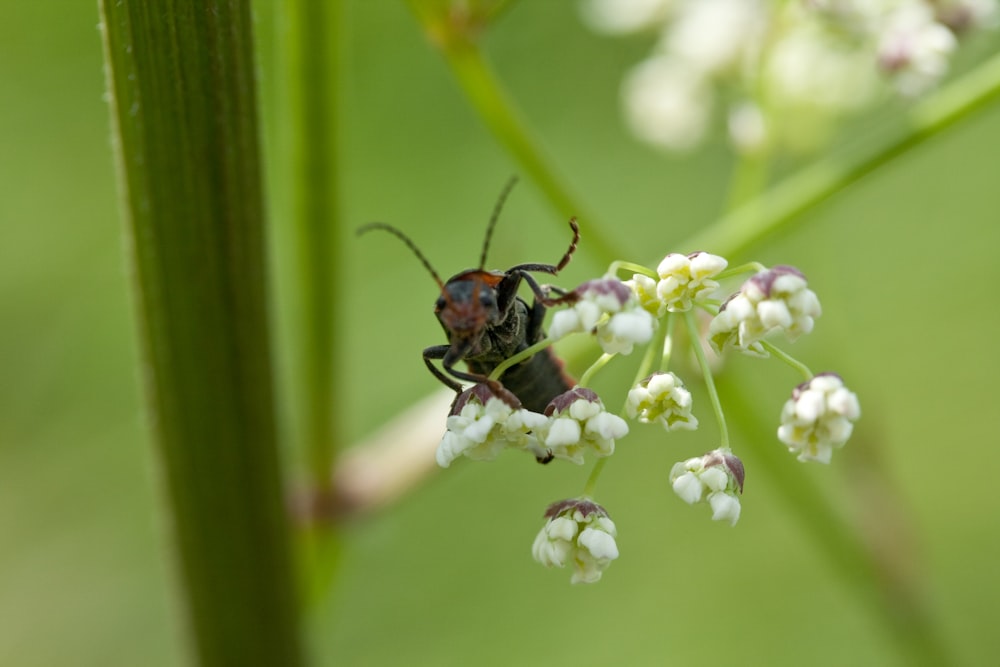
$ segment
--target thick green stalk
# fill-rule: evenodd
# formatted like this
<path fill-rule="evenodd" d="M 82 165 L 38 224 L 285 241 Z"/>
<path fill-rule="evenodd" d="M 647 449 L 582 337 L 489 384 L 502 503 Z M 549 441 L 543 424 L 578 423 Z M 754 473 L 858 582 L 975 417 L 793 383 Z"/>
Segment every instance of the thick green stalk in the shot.
<path fill-rule="evenodd" d="M 100 1 L 115 143 L 134 280 L 148 402 L 152 413 L 155 443 L 172 520 L 188 625 L 200 665 L 303 664 L 289 531 L 284 511 L 275 421 L 267 300 L 263 216 L 250 11 L 247 2 L 214 0 Z"/>
<path fill-rule="evenodd" d="M 703 249 L 726 256 L 738 255 L 788 224 L 801 220 L 803 215 L 839 192 L 982 108 L 1000 97 L 1000 55 L 997 55 L 917 105 L 899 125 L 884 135 L 848 154 L 832 156 L 804 169 L 721 219 L 681 245 L 685 249 Z"/>

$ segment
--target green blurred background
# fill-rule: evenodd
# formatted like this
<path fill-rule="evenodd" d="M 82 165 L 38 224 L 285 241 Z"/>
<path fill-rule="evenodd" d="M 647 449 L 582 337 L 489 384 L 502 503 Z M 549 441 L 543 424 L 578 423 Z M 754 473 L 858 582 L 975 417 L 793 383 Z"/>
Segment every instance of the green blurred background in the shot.
<path fill-rule="evenodd" d="M 176 665 L 185 657 L 166 518 L 143 416 L 128 276 L 109 140 L 95 2 L 47 0 L 0 7 L 0 665 Z M 704 507 L 689 508 L 673 497 L 665 480 L 671 463 L 714 447 L 712 427 L 668 438 L 644 429 L 623 442 L 601 481 L 597 496 L 618 523 L 622 556 L 595 587 L 569 587 L 567 572 L 546 571 L 530 559 L 530 546 L 548 502 L 579 493 L 588 470 L 568 465 L 542 467 L 519 455 L 448 470 L 396 507 L 347 527 L 341 575 L 310 623 L 313 648 L 323 664 L 390 665 L 904 664 L 879 620 L 810 536 L 824 526 L 803 526 L 757 464 L 760 449 L 781 446 L 774 440 L 734 442 L 748 469 L 743 518 L 735 529 L 711 523 Z M 866 526 L 903 575 L 917 578 L 938 630 L 959 664 L 991 664 L 1000 650 L 995 624 L 1000 586 L 997 498 L 997 315 L 1000 233 L 1000 108 L 991 108 L 880 171 L 755 250 L 752 259 L 802 267 L 825 307 L 816 332 L 794 349 L 814 370 L 837 369 L 861 397 L 864 413 L 853 441 L 827 466 L 796 466 L 795 471 L 830 497 L 840 513 Z M 437 293 L 417 262 L 389 237 L 354 239 L 352 227 L 372 219 L 391 221 L 411 234 L 445 276 L 474 264 L 494 197 L 516 168 L 475 117 L 401 2 L 348 2 L 345 49 L 343 179 L 347 283 L 341 286 L 338 379 L 346 389 L 338 419 L 353 441 L 437 386 L 418 357 L 422 347 L 442 341 L 430 309 Z M 524 2 L 511 11 L 485 42 L 494 63 L 561 170 L 636 261 L 652 262 L 721 212 L 732 164 L 721 141 L 685 158 L 662 156 L 634 142 L 621 123 L 617 93 L 622 74 L 649 45 L 596 37 L 580 25 L 573 2 Z M 555 260 L 565 245 L 566 228 L 530 183 L 521 184 L 508 203 L 491 252 L 492 266 Z M 769 429 L 797 377 L 776 363 L 739 359 L 727 367 L 724 387 L 745 386 Z M 581 253 L 561 279 L 570 286 L 603 270 L 587 252 L 586 219 Z M 270 8 L 259 2 L 262 42 L 271 44 Z M 711 422 L 704 393 L 695 391 L 703 424 Z M 266 51 L 262 71 L 266 91 L 274 86 Z M 613 390 L 619 377 L 611 372 L 597 384 Z"/>

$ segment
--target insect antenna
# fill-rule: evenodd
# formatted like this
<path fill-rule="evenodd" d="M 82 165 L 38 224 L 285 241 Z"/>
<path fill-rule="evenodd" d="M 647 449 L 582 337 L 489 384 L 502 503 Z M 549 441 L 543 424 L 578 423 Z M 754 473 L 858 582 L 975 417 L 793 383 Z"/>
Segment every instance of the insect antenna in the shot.
<path fill-rule="evenodd" d="M 512 176 L 506 184 L 500 194 L 489 221 L 482 249 L 478 269 L 483 270 L 485 266 L 487 255 L 494 229 L 505 202 L 512 189 L 518 180 L 516 176 Z"/>
<path fill-rule="evenodd" d="M 357 234 L 359 236 L 373 230 L 383 230 L 395 236 L 403 242 L 417 257 L 432 276 L 441 290 L 444 291 L 444 283 L 429 261 L 410 238 L 400 230 L 389 224 L 380 222 L 374 222 L 363 225 L 357 229 Z"/>

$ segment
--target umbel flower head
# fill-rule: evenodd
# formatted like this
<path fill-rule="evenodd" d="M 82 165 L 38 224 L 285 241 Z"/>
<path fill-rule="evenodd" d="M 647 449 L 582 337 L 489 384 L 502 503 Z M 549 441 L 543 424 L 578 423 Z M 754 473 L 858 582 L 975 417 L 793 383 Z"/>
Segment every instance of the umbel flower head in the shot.
<path fill-rule="evenodd" d="M 688 255 L 673 253 L 667 255 L 658 265 L 657 270 L 660 279 L 656 287 L 657 294 L 664 303 L 667 310 L 673 312 L 690 310 L 700 299 L 704 299 L 717 289 L 719 285 L 713 278 L 725 269 L 728 263 L 724 258 L 705 252 L 696 252 Z"/>
<path fill-rule="evenodd" d="M 820 149 L 827 145 L 837 122 L 879 101 L 880 78 L 907 97 L 927 91 L 945 75 L 958 44 L 974 29 L 995 26 L 998 0 L 812 0 L 804 2 L 765 2 L 761 0 L 581 0 L 583 19 L 596 30 L 613 36 L 642 31 L 654 36 L 655 44 L 646 58 L 634 66 L 621 87 L 625 118 L 638 138 L 675 152 L 692 149 L 710 133 L 713 117 L 730 117 L 730 137 L 736 149 L 752 153 L 764 149 L 796 153 Z"/>
<path fill-rule="evenodd" d="M 461 393 L 456 400 L 447 421 L 447 429 L 436 451 L 436 461 L 442 467 L 447 467 L 460 455 L 475 460 L 493 460 L 504 448 L 527 449 L 538 455 L 541 449 L 533 432 L 545 425 L 548 420 L 545 416 L 520 408 L 513 408 L 503 400 L 495 396 L 486 384 L 477 384 Z"/>
<path fill-rule="evenodd" d="M 616 540 L 616 527 L 603 507 L 587 499 L 582 498 L 558 501 L 549 506 L 544 515 L 547 521 L 535 539 L 532 549 L 533 558 L 546 567 L 563 567 L 571 563 L 574 567 L 571 583 L 593 583 L 599 580 L 609 564 L 619 556 Z"/>
<path fill-rule="evenodd" d="M 784 405 L 781 416 L 781 424 L 778 429 L 778 438 L 789 447 L 789 451 L 798 452 L 799 461 L 816 461 L 829 464 L 833 449 L 843 447 L 853 431 L 853 422 L 860 418 L 860 405 L 856 395 L 845 387 L 842 378 L 834 373 L 821 373 L 794 389 L 791 397 Z"/>
<path fill-rule="evenodd" d="M 798 269 L 788 266 L 776 266 L 760 272 L 746 281 L 738 292 L 722 305 L 718 314 L 712 321 L 709 328 L 709 340 L 714 349 L 720 354 L 724 348 L 731 346 L 753 356 L 768 356 L 760 342 L 768 333 L 780 330 L 791 341 L 812 330 L 815 318 L 822 313 L 818 299 L 813 291 L 808 289 L 805 277 Z"/>
<path fill-rule="evenodd" d="M 702 456 L 689 459 L 675 464 L 670 473 L 670 481 L 675 492 L 681 499 L 690 504 L 708 502 L 713 511 L 712 519 L 729 521 L 730 525 L 735 525 L 740 517 L 741 507 L 738 495 L 742 493 L 745 475 L 743 464 L 738 458 L 728 451 L 722 450 L 714 450 Z"/>
<path fill-rule="evenodd" d="M 691 414 L 692 396 L 678 376 L 670 372 L 658 372 L 646 378 L 630 391 L 627 398 L 626 407 L 628 416 L 643 423 L 660 423 L 668 431 L 681 429 L 694 430 L 698 425 L 698 419 Z"/>
<path fill-rule="evenodd" d="M 553 457 L 569 460 L 581 466 L 584 462 L 584 452 L 589 449 L 598 457 L 613 455 L 616 439 L 623 437 L 628 433 L 628 425 L 623 419 L 607 412 L 600 398 L 590 389 L 577 387 L 555 397 L 546 407 L 545 416 L 549 418 L 545 424 L 541 425 L 539 437 Z"/>
<path fill-rule="evenodd" d="M 572 292 L 578 297 L 573 306 L 556 312 L 548 335 L 554 340 L 575 332 L 589 332 L 595 334 L 604 352 L 630 354 L 634 345 L 648 342 L 652 337 L 655 323 L 652 316 L 643 308 L 626 284 L 614 278 L 605 278 L 585 282 Z"/>

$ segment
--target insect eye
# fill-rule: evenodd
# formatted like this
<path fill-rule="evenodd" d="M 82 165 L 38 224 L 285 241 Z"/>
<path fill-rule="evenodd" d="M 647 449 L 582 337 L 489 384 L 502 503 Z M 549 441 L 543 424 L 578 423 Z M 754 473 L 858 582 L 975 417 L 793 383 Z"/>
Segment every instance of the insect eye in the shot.
<path fill-rule="evenodd" d="M 435 307 L 438 312 L 444 309 L 446 305 L 446 300 L 443 296 L 439 296 L 435 303 Z"/>

